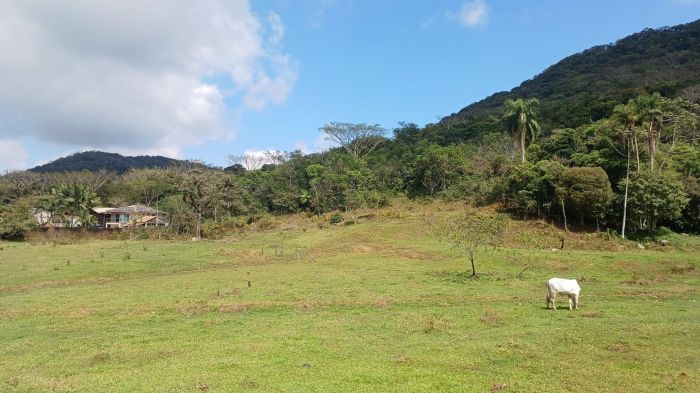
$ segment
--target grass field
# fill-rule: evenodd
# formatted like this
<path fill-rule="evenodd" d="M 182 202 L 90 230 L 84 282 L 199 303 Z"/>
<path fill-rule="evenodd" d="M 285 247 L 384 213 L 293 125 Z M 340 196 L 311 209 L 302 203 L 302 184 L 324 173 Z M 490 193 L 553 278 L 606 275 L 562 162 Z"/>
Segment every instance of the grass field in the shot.
<path fill-rule="evenodd" d="M 455 212 L 413 213 L 409 211 L 347 226 L 318 227 L 298 225 L 216 241 L 97 241 L 72 244 L 0 242 L 0 392 L 218 392 L 241 391 L 278 392 L 414 392 L 437 391 L 472 392 L 700 392 L 700 311 L 698 295 L 700 253 L 695 249 L 621 249 L 618 241 L 610 241 L 610 250 L 585 250 L 581 239 L 576 250 L 551 252 L 549 243 L 534 251 L 509 247 L 477 255 L 477 280 L 460 273 L 469 270 L 467 261 L 432 235 L 430 222 Z M 545 310 L 545 280 L 553 276 L 579 278 L 582 289 L 580 310 L 569 312 L 562 299 L 559 311 Z M 518 223 L 515 231 L 528 231 L 527 224 Z"/>

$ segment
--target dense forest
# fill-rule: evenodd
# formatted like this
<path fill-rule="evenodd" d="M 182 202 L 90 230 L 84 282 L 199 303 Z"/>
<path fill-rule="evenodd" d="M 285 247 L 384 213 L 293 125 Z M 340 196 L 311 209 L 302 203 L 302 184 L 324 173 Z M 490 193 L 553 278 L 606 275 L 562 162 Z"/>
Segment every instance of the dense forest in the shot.
<path fill-rule="evenodd" d="M 88 151 L 73 154 L 69 156 L 60 158 L 51 162 L 29 169 L 29 171 L 38 173 L 74 171 L 79 171 L 83 170 L 96 171 L 105 170 L 119 173 L 123 173 L 131 169 L 154 168 L 165 168 L 179 161 L 177 160 L 161 156 L 125 156 L 115 153 L 111 153 L 96 151 Z"/>
<path fill-rule="evenodd" d="M 700 101 L 692 89 L 700 74 L 699 21 L 684 26 L 641 32 L 609 46 L 597 47 L 566 59 L 507 94 L 495 95 L 437 123 L 420 127 L 411 123 L 401 123 L 391 131 L 369 124 L 328 123 L 318 131 L 338 146 L 326 152 L 308 154 L 271 151 L 265 156 L 230 156 L 231 167 L 214 169 L 200 163 L 175 161 L 165 168 L 153 162 L 153 168 L 97 166 L 88 168 L 105 170 L 24 171 L 8 173 L 0 178 L 0 237 L 19 238 L 35 225 L 31 214 L 34 208 L 51 212 L 57 217 L 80 217 L 85 224 L 90 224 L 89 207 L 99 205 L 145 204 L 168 212 L 171 224 L 167 230 L 173 234 L 215 236 L 274 215 L 295 213 L 320 214 L 335 211 L 349 219 L 360 208 L 378 208 L 398 197 L 463 200 L 476 205 L 493 204 L 517 217 L 546 219 L 566 227 L 604 231 L 615 237 L 663 230 L 700 231 Z"/>
<path fill-rule="evenodd" d="M 566 58 L 508 92 L 499 92 L 466 107 L 444 120 L 454 120 L 487 118 L 500 112 L 504 101 L 509 98 L 537 98 L 541 101 L 540 120 L 545 130 L 577 126 L 610 116 L 615 105 L 621 104 L 638 95 L 657 91 L 667 97 L 679 96 L 696 101 L 700 96 L 700 20 L 688 24 L 658 29 L 646 29 L 610 44 L 597 46 Z"/>

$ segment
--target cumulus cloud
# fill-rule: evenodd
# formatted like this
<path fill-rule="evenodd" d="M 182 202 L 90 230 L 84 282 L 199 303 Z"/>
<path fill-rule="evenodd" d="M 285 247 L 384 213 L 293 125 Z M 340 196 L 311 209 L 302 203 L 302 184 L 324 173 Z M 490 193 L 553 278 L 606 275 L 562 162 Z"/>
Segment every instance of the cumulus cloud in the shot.
<path fill-rule="evenodd" d="M 162 153 L 178 156 L 181 147 L 232 135 L 225 119 L 250 111 L 261 111 L 270 105 L 283 104 L 292 91 L 298 74 L 297 62 L 281 49 L 285 29 L 280 16 L 272 12 L 263 18 L 253 13 L 247 0 L 152 0 L 148 2 L 95 0 L 76 0 L 68 2 L 55 2 L 35 0 L 4 0 L 0 4 L 0 137 L 15 140 L 20 136 L 33 136 L 42 141 L 135 153 Z"/>
<path fill-rule="evenodd" d="M 0 169 L 7 170 L 24 169 L 26 166 L 26 162 L 28 158 L 28 155 L 21 142 L 16 140 L 0 139 Z"/>
<path fill-rule="evenodd" d="M 463 26 L 466 27 L 476 27 L 484 25 L 488 20 L 488 8 L 482 0 L 466 1 L 458 11 L 450 14 L 450 16 Z"/>

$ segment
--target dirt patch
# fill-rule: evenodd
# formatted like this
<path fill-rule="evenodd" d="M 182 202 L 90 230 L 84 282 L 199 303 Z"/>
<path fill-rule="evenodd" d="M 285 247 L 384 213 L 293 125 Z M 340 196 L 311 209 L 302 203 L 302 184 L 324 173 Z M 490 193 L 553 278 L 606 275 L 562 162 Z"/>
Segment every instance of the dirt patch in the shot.
<path fill-rule="evenodd" d="M 500 383 L 496 383 L 491 386 L 490 391 L 493 393 L 500 392 L 504 390 L 507 386 L 506 384 Z"/>
<path fill-rule="evenodd" d="M 408 249 L 410 250 L 397 250 L 397 254 L 402 258 L 413 260 L 435 260 L 439 258 L 436 255 L 426 252 L 415 250 Z"/>
<path fill-rule="evenodd" d="M 494 326 L 498 326 L 502 324 L 502 318 L 499 312 L 498 312 L 494 310 L 486 310 L 485 315 L 478 319 L 482 322 L 487 325 Z"/>
<path fill-rule="evenodd" d="M 605 347 L 605 349 L 611 352 L 620 353 L 626 353 L 631 352 L 631 348 L 629 344 L 625 342 L 620 342 L 618 343 L 610 344 Z"/>
<path fill-rule="evenodd" d="M 24 291 L 38 289 L 58 287 L 74 285 L 85 284 L 101 283 L 113 280 L 116 278 L 109 278 L 99 277 L 97 278 L 65 280 L 53 281 L 42 281 L 26 284 L 11 286 L 0 286 L 0 292 L 20 291 Z"/>
<path fill-rule="evenodd" d="M 580 314 L 580 317 L 587 318 L 601 318 L 605 315 L 601 312 L 585 312 Z"/>
<path fill-rule="evenodd" d="M 681 274 L 694 273 L 695 271 L 695 266 L 692 264 L 688 264 L 686 265 L 676 265 L 671 267 L 670 269 L 671 273 L 676 274 Z"/>
<path fill-rule="evenodd" d="M 375 249 L 369 246 L 359 246 L 352 249 L 353 254 L 354 253 L 371 253 Z"/>
<path fill-rule="evenodd" d="M 300 304 L 301 302 L 268 301 L 253 301 L 249 302 L 227 303 L 219 305 L 216 309 L 218 312 L 225 313 L 232 313 L 243 312 L 251 310 L 275 308 L 284 307 L 294 307 Z"/>
<path fill-rule="evenodd" d="M 178 311 L 183 314 L 189 316 L 195 315 L 207 312 L 213 311 L 213 307 L 206 304 L 197 303 L 193 304 L 189 304 L 176 307 Z"/>
<path fill-rule="evenodd" d="M 107 353 L 98 353 L 90 358 L 88 361 L 89 365 L 94 366 L 108 362 L 111 358 L 109 354 Z"/>
<path fill-rule="evenodd" d="M 81 317 L 85 317 L 91 315 L 92 313 L 89 309 L 85 308 L 84 308 L 79 309 L 74 311 L 72 311 L 67 315 L 70 317 L 76 318 Z"/>

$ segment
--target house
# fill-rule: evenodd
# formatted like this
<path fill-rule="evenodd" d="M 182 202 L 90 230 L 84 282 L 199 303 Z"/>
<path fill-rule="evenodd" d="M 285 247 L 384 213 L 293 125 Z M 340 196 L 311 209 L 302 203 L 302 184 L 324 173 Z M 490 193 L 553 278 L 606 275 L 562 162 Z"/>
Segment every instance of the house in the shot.
<path fill-rule="evenodd" d="M 109 228 L 122 228 L 129 227 L 133 225 L 149 227 L 150 226 L 168 226 L 167 213 L 142 205 L 132 205 L 123 207 L 96 207 L 91 209 L 96 218 L 97 225 Z"/>
<path fill-rule="evenodd" d="M 78 227 L 82 226 L 80 218 L 73 216 L 66 215 L 62 216 L 58 215 L 55 215 L 48 211 L 37 209 L 33 209 L 32 213 L 36 221 L 38 226 L 42 228 L 53 228 L 74 227 Z"/>

